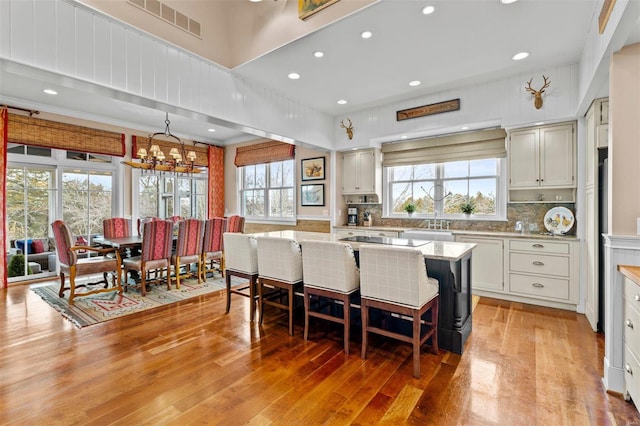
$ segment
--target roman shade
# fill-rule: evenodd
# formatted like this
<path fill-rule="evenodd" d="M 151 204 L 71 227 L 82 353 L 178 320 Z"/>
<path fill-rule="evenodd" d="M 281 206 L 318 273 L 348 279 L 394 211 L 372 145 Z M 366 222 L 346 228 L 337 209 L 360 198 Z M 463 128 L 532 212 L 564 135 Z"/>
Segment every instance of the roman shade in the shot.
<path fill-rule="evenodd" d="M 8 114 L 8 142 L 57 149 L 62 149 L 80 152 L 99 154 L 121 157 L 125 156 L 125 149 L 124 134 L 74 125 L 20 115 Z"/>
<path fill-rule="evenodd" d="M 234 164 L 238 167 L 250 165 L 261 164 L 280 161 L 291 160 L 295 158 L 295 145 L 282 142 L 272 141 L 251 145 L 239 147 L 236 150 L 236 154 Z"/>
<path fill-rule="evenodd" d="M 382 145 L 383 161 L 383 166 L 397 166 L 411 164 L 422 164 L 491 158 L 506 157 L 506 132 L 502 129 L 487 129 L 478 131 L 408 141 L 400 143 L 388 143 Z"/>

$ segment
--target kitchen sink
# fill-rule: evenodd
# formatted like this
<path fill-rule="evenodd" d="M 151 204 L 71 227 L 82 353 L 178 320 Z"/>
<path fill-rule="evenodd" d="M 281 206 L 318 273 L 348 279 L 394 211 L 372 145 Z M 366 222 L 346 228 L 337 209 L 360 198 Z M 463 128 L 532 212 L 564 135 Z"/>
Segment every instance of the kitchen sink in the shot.
<path fill-rule="evenodd" d="M 414 239 L 434 241 L 446 241 L 451 242 L 455 241 L 455 236 L 451 231 L 447 230 L 432 229 L 418 228 L 410 229 L 400 234 L 400 238 L 409 239 Z"/>

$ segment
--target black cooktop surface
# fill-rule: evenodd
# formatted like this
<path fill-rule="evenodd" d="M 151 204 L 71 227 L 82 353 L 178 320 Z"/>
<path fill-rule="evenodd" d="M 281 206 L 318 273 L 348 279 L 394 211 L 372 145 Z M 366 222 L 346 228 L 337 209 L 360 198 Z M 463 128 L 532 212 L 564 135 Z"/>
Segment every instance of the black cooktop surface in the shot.
<path fill-rule="evenodd" d="M 349 241 L 363 243 L 381 244 L 401 246 L 418 247 L 430 243 L 431 241 L 411 239 L 394 238 L 390 237 L 368 236 L 353 236 L 340 239 L 340 241 Z"/>

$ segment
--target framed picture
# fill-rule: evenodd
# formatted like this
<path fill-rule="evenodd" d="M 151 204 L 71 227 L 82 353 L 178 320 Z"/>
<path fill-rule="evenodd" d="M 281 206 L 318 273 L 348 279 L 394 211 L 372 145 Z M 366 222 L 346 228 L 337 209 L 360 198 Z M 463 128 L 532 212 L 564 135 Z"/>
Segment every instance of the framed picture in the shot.
<path fill-rule="evenodd" d="M 324 184 L 308 184 L 304 185 L 301 185 L 301 206 L 324 206 Z"/>
<path fill-rule="evenodd" d="M 299 19 L 303 20 L 315 13 L 335 3 L 340 0 L 298 0 L 298 11 Z"/>
<path fill-rule="evenodd" d="M 316 158 L 305 159 L 301 160 L 301 167 L 302 181 L 317 180 L 325 180 L 325 157 L 320 157 Z"/>

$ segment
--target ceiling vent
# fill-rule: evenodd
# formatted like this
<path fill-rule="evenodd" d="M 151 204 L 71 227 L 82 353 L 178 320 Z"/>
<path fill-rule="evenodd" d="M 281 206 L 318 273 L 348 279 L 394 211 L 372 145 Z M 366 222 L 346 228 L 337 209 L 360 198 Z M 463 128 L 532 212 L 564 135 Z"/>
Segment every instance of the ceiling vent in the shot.
<path fill-rule="evenodd" d="M 173 25 L 201 39 L 201 26 L 199 22 L 194 20 L 186 15 L 157 0 L 128 0 L 128 3 L 149 13 L 164 21 Z"/>

